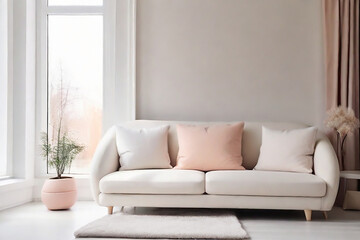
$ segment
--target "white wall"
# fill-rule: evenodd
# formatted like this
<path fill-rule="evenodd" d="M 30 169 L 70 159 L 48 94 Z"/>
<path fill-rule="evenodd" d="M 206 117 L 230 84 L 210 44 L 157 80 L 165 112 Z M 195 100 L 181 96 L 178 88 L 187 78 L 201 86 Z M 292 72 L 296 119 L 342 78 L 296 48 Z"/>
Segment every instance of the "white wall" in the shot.
<path fill-rule="evenodd" d="M 321 17 L 321 0 L 222 0 L 137 0 L 137 63 L 136 67 L 137 83 L 137 119 L 194 120 L 230 120 L 291 121 L 322 125 L 324 110 L 324 74 Z"/>
<path fill-rule="evenodd" d="M 149 119 L 214 120 L 295 121 L 321 125 L 324 111 L 324 85 L 321 16 L 321 0 L 148 0 L 137 0 L 136 60 L 136 110 L 137 118 Z M 34 100 L 35 9 L 35 0 L 19 0 L 14 6 L 14 33 L 10 32 L 10 39 L 14 38 L 14 60 L 11 55 L 9 62 L 14 62 L 14 88 L 14 103 L 10 97 L 10 104 L 16 111 L 9 115 L 14 116 L 14 137 L 9 144 L 16 143 L 16 152 L 14 156 L 15 176 L 27 180 L 8 186 L 0 186 L 0 194 L 7 193 L 7 198 L 0 199 L 0 209 L 19 203 L 30 201 L 32 197 L 39 200 L 43 178 L 33 179 L 34 174 L 33 170 L 35 149 L 34 142 Z M 121 21 L 124 11 L 132 7 L 130 2 L 117 1 L 116 10 L 122 14 L 115 16 L 117 22 L 115 39 L 117 47 L 111 61 L 116 72 L 112 75 L 115 82 L 108 82 L 106 87 L 114 90 L 109 98 L 110 106 L 114 101 L 119 109 L 132 108 L 132 94 L 126 97 L 126 101 L 119 102 L 111 100 L 125 99 L 119 97 L 132 87 L 127 79 L 132 77 L 130 64 L 122 66 L 124 62 L 131 62 L 131 38 L 124 38 L 132 35 L 131 28 Z M 88 179 L 78 179 L 80 199 L 90 199 Z M 106 125 L 110 125 L 119 119 L 111 118 L 106 120 Z M 117 111 L 110 117 L 119 116 Z M 9 76 L 13 72 L 10 65 Z M 130 21 L 131 13 L 126 18 Z"/>

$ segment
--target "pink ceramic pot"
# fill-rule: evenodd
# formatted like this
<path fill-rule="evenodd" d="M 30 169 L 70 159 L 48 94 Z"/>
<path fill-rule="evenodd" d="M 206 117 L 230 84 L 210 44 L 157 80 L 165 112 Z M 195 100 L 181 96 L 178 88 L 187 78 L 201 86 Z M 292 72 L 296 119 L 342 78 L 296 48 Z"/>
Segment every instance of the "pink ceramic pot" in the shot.
<path fill-rule="evenodd" d="M 44 184 L 42 190 L 41 197 L 42 201 L 46 206 L 49 210 L 53 210 L 68 209 L 73 206 L 76 201 L 77 197 L 77 192 L 76 183 L 74 178 L 64 178 L 60 179 L 47 179 Z"/>

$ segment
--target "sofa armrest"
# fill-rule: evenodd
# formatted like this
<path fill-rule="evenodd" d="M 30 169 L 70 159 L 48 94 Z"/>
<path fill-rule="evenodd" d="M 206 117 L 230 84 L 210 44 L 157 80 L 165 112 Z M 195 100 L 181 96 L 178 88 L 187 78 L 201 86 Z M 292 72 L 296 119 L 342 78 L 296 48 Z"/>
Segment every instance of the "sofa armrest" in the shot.
<path fill-rule="evenodd" d="M 327 187 L 326 191 L 326 195 L 322 199 L 321 210 L 326 211 L 331 210 L 335 201 L 337 195 L 339 183 L 339 175 L 340 177 L 339 169 L 338 160 L 335 152 L 330 142 L 326 136 L 322 136 L 319 140 L 318 138 L 315 148 L 314 157 L 314 173 L 325 181 Z"/>
<path fill-rule="evenodd" d="M 91 179 L 91 185 L 93 197 L 98 204 L 99 202 L 99 193 L 100 195 L 99 184 L 100 180 L 106 175 L 113 172 L 118 171 L 119 167 L 119 156 L 117 151 L 116 142 L 116 134 L 115 127 L 111 127 L 105 134 L 100 141 L 97 147 L 92 160 L 90 177 Z"/>

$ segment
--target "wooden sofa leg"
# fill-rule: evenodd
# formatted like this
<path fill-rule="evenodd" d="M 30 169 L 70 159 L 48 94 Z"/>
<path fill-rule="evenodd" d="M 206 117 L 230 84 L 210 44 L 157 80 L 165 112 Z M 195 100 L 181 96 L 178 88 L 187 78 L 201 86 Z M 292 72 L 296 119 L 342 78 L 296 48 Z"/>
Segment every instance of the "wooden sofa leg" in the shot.
<path fill-rule="evenodd" d="M 305 216 L 306 217 L 306 221 L 311 221 L 312 211 L 313 210 L 304 210 Z"/>
<path fill-rule="evenodd" d="M 113 206 L 106 207 L 108 208 L 108 213 L 110 216 L 113 212 Z"/>
<path fill-rule="evenodd" d="M 323 211 L 323 214 L 326 221 L 328 219 L 328 215 L 327 211 Z"/>

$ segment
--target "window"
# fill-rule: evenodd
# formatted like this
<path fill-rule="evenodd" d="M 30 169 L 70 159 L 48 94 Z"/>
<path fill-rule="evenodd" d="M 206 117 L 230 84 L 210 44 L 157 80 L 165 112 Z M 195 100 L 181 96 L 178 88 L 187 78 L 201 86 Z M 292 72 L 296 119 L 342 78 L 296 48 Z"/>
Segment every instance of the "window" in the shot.
<path fill-rule="evenodd" d="M 70 174 L 88 174 L 91 160 L 97 144 L 101 137 L 103 94 L 103 11 L 103 1 L 97 0 L 48 0 L 48 7 L 43 2 L 46 13 L 44 15 L 47 27 L 45 36 L 47 48 L 46 56 L 47 62 L 46 70 L 47 112 L 47 124 L 46 128 L 50 139 L 55 136 L 61 119 L 61 129 L 79 143 L 85 146 L 84 151 L 79 154 L 72 164 Z M 48 172 L 53 173 L 54 169 L 48 169 Z"/>

